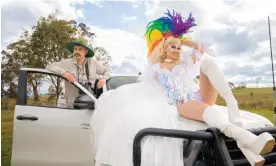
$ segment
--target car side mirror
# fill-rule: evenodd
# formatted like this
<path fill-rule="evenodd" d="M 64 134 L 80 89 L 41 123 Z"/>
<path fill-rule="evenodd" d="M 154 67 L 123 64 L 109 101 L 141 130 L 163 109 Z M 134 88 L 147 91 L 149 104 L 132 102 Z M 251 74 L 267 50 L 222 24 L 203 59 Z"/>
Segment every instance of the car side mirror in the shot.
<path fill-rule="evenodd" d="M 88 95 L 84 94 L 79 95 L 75 100 L 74 103 L 74 108 L 77 109 L 86 109 L 93 110 L 95 107 L 95 101 L 91 99 Z"/>

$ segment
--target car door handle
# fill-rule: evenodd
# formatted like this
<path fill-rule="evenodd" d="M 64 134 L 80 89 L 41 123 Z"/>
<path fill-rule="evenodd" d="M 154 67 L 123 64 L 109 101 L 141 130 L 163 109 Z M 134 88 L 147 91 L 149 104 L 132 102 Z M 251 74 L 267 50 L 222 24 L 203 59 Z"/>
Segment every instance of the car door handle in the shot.
<path fill-rule="evenodd" d="M 16 117 L 18 118 L 16 119 L 21 120 L 29 120 L 34 121 L 38 120 L 38 117 L 25 115 L 26 116 L 22 115 L 20 115 Z"/>

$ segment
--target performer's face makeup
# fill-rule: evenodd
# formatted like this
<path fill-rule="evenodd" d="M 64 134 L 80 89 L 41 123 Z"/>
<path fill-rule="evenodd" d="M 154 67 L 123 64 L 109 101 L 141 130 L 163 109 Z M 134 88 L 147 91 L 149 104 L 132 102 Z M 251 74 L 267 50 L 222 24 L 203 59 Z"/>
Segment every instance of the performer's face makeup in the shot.
<path fill-rule="evenodd" d="M 165 47 L 164 50 L 166 53 L 168 59 L 177 60 L 179 59 L 181 51 L 181 41 L 178 39 L 170 37 L 170 38 L 167 39 L 167 41 L 164 46 Z"/>

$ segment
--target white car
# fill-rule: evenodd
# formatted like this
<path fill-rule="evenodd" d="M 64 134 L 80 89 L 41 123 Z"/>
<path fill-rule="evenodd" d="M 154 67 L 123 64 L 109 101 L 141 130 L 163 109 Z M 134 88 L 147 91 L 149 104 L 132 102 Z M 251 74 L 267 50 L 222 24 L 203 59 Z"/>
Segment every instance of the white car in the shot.
<path fill-rule="evenodd" d="M 90 121 L 93 115 L 94 102 L 97 106 L 99 100 L 78 83 L 74 83 L 71 85 L 83 91 L 85 95 L 80 95 L 75 101 L 74 108 L 66 108 L 62 103 L 62 95 L 59 102 L 56 101 L 56 97 L 49 89 L 47 93 L 47 87 L 52 86 L 48 83 L 54 80 L 67 81 L 62 77 L 46 70 L 42 69 L 22 68 L 19 73 L 18 92 L 17 101 L 15 109 L 11 165 L 14 166 L 94 166 L 94 159 L 92 151 L 90 125 Z M 191 138 L 201 137 L 205 139 L 209 138 L 213 140 L 215 148 L 220 149 L 211 154 L 212 158 L 208 158 L 211 151 L 213 150 L 212 146 L 203 146 L 203 142 L 195 142 L 185 143 L 185 147 L 189 152 L 185 153 L 185 165 L 194 165 L 199 162 L 206 162 L 210 160 L 216 162 L 217 165 L 226 165 L 234 162 L 229 156 L 233 153 L 239 153 L 234 155 L 244 159 L 240 154 L 239 150 L 228 151 L 222 139 L 218 139 L 208 132 L 188 132 L 187 136 Z M 133 83 L 137 82 L 138 76 L 119 76 L 114 76 L 107 82 L 105 92 L 103 96 L 113 89 L 125 84 Z M 36 81 L 40 85 L 41 95 L 39 101 L 33 102 L 30 89 L 29 80 L 30 75 L 40 76 L 31 78 L 43 78 Z M 160 131 L 151 131 L 147 130 L 146 132 L 137 136 L 134 144 L 135 148 L 133 161 L 139 162 L 139 156 L 140 150 L 136 150 L 139 146 L 140 138 L 152 132 L 156 135 Z M 249 116 L 266 123 L 267 120 L 255 114 Z M 175 131 L 166 132 L 160 135 L 164 135 L 169 136 L 170 134 L 176 136 Z M 276 159 L 276 148 L 274 153 L 269 154 L 271 159 Z M 276 133 L 276 127 L 268 131 Z M 54 81 L 53 86 L 61 86 Z M 184 134 L 185 130 L 177 133 Z M 204 150 L 203 148 L 211 148 L 211 149 Z M 247 162 L 245 160 L 236 162 Z M 215 142 L 220 140 L 220 144 Z M 219 159 L 222 155 L 223 160 Z M 218 164 L 219 160 L 223 163 Z M 136 163 L 135 165 L 140 165 Z"/>
<path fill-rule="evenodd" d="M 61 95 L 56 105 L 48 101 L 51 98 L 49 97 L 43 102 L 34 103 L 29 100 L 28 76 L 33 75 L 38 75 L 46 77 L 41 88 L 48 89 L 42 86 L 49 86 L 49 82 L 50 78 L 58 79 L 62 79 L 62 81 L 68 81 L 60 76 L 46 70 L 42 69 L 26 68 L 22 68 L 19 75 L 17 104 L 15 108 L 14 121 L 12 156 L 11 166 L 93 166 L 93 159 L 90 128 L 90 122 L 93 112 L 92 108 L 95 101 L 97 105 L 97 99 L 77 82 L 72 85 L 77 88 L 83 90 L 86 95 L 80 97 L 76 100 L 74 109 L 66 108 L 66 103 L 63 96 Z M 137 81 L 138 76 L 114 76 L 108 81 L 104 91 L 110 90 L 127 83 L 133 83 Z M 42 90 L 41 93 L 47 95 L 48 93 Z M 118 80 L 122 80 L 122 82 L 118 82 Z M 44 100 L 41 96 L 40 100 Z"/>

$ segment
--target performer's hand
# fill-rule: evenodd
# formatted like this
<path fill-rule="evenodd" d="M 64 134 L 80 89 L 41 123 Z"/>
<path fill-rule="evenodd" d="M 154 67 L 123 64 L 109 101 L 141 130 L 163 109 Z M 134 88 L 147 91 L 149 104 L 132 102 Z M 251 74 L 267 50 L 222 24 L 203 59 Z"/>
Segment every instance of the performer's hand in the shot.
<path fill-rule="evenodd" d="M 68 81 L 72 82 L 76 82 L 76 78 L 70 73 L 69 72 L 65 72 L 64 76 Z"/>
<path fill-rule="evenodd" d="M 199 50 L 202 55 L 206 50 L 207 49 L 205 45 L 201 44 L 198 44 L 197 42 L 190 40 L 182 40 L 181 43 L 182 45 L 190 47 L 196 49 L 194 50 Z"/>
<path fill-rule="evenodd" d="M 201 44 L 199 47 L 199 51 L 202 55 L 207 49 L 207 47 L 205 45 Z"/>
<path fill-rule="evenodd" d="M 99 80 L 97 84 L 97 88 L 103 88 L 104 85 L 106 81 L 102 79 L 103 80 Z"/>

